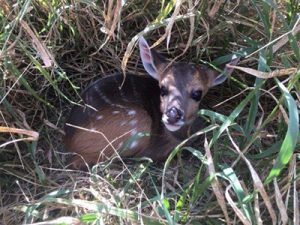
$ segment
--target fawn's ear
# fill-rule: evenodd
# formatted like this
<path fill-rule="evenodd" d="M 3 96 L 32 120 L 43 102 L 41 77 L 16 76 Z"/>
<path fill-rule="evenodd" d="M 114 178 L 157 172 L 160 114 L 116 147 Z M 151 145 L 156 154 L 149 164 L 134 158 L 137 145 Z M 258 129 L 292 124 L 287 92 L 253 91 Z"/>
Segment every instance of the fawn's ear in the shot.
<path fill-rule="evenodd" d="M 160 72 L 164 66 L 166 61 L 161 55 L 154 50 L 150 48 L 147 42 L 144 38 L 145 37 L 140 37 L 139 40 L 139 44 L 140 54 L 142 61 L 143 65 L 145 69 L 148 73 L 150 75 L 155 79 L 158 80 L 160 79 Z"/>
<path fill-rule="evenodd" d="M 216 70 L 208 69 L 207 70 L 208 79 L 210 80 L 209 84 L 209 88 L 220 84 L 224 82 L 227 78 L 232 73 L 234 69 L 230 67 L 226 66 L 229 65 L 235 65 L 239 62 L 240 58 L 241 57 L 238 57 L 233 59 L 227 64 L 226 65 L 223 72 L 220 75 Z"/>

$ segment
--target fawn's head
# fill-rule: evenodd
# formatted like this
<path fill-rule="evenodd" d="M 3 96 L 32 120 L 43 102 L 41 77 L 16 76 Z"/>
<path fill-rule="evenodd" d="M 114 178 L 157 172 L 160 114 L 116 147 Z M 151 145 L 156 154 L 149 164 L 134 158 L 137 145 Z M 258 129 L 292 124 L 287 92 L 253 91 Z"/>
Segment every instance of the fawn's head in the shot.
<path fill-rule="evenodd" d="M 220 74 L 218 72 L 203 65 L 198 65 L 193 63 L 175 62 L 170 62 L 164 58 L 154 50 L 150 48 L 145 39 L 142 36 L 139 41 L 140 54 L 145 70 L 154 78 L 159 81 L 161 101 L 162 120 L 167 129 L 171 131 L 177 131 L 183 126 L 193 121 L 196 117 L 200 102 L 204 95 L 207 93 L 208 89 L 221 83 L 226 80 L 226 75 L 231 73 L 232 69 L 225 68 L 225 74 Z"/>

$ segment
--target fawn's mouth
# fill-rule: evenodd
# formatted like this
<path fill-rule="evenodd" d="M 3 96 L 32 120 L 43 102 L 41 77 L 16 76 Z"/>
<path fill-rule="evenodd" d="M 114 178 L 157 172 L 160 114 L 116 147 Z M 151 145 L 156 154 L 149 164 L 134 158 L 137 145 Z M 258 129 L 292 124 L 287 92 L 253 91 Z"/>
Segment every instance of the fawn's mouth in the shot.
<path fill-rule="evenodd" d="M 162 119 L 162 120 L 165 126 L 169 131 L 173 132 L 179 130 L 185 123 L 183 119 L 181 119 L 177 121 L 174 123 L 170 123 L 170 121 L 169 121 L 167 116 L 164 113 Z"/>

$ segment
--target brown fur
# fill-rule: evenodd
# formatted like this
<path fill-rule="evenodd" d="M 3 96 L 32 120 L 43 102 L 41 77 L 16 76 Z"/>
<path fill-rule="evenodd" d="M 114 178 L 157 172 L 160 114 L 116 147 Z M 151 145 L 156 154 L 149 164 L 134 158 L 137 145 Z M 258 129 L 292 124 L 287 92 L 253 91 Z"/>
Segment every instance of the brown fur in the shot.
<path fill-rule="evenodd" d="M 134 106 L 128 106 L 127 108 L 111 107 L 106 107 L 100 110 L 90 119 L 88 123 L 76 128 L 72 137 L 66 140 L 66 145 L 75 153 L 79 155 L 71 162 L 76 167 L 83 162 L 80 156 L 84 158 L 85 163 L 90 164 L 94 164 L 108 159 L 115 154 L 117 150 L 121 148 L 132 135 L 138 132 L 145 132 L 149 133 L 151 130 L 151 119 L 145 110 L 140 107 Z M 143 150 L 149 143 L 149 137 L 142 137 L 136 140 L 137 145 L 121 153 L 120 156 L 129 157 L 134 155 Z M 129 113 L 135 111 L 135 115 Z"/>

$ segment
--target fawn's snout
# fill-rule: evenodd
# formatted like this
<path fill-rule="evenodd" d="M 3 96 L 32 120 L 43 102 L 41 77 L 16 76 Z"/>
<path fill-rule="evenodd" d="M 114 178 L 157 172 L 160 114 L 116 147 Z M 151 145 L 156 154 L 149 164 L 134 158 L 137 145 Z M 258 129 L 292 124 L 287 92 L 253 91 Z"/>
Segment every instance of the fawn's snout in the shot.
<path fill-rule="evenodd" d="M 171 107 L 171 108 L 167 110 L 167 111 L 164 115 L 168 116 L 167 117 L 167 122 L 171 124 L 174 124 L 178 122 L 183 119 L 183 115 L 184 115 L 182 111 L 179 109 L 175 107 Z"/>
<path fill-rule="evenodd" d="M 185 124 L 184 119 L 184 113 L 182 110 L 175 107 L 170 107 L 164 114 L 163 112 L 162 120 L 168 130 L 173 131 L 175 131 L 179 129 Z"/>

